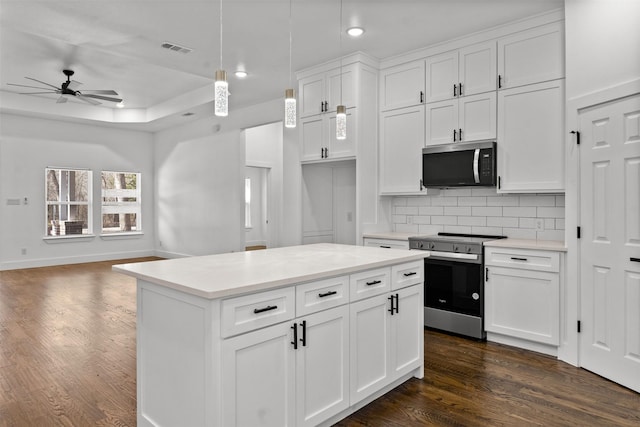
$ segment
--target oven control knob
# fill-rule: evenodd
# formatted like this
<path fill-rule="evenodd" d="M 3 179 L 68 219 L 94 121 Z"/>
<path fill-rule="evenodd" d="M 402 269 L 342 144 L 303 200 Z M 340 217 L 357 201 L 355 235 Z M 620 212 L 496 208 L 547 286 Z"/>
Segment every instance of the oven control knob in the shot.
<path fill-rule="evenodd" d="M 459 251 L 459 247 L 457 246 L 455 246 L 454 249 L 455 252 L 458 252 Z"/>
<path fill-rule="evenodd" d="M 435 245 L 434 243 L 430 243 L 430 249 L 434 249 Z"/>
<path fill-rule="evenodd" d="M 479 298 L 479 294 L 477 293 L 473 293 L 472 296 L 473 300 L 476 300 L 476 302 Z"/>
<path fill-rule="evenodd" d="M 467 253 L 470 253 L 471 251 L 471 247 L 467 247 Z"/>

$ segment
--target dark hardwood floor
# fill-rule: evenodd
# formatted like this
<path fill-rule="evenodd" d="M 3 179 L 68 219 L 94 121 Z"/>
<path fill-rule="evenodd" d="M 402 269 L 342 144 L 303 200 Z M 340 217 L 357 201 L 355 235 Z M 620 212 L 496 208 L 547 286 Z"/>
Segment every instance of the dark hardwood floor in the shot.
<path fill-rule="evenodd" d="M 0 272 L 0 426 L 136 426 L 135 279 L 111 272 L 113 261 L 85 264 Z M 339 423 L 342 426 L 640 426 L 640 395 L 589 372 L 558 361 L 551 357 L 492 343 L 482 343 L 427 330 L 425 334 L 425 376 L 423 380 L 412 379 Z"/>

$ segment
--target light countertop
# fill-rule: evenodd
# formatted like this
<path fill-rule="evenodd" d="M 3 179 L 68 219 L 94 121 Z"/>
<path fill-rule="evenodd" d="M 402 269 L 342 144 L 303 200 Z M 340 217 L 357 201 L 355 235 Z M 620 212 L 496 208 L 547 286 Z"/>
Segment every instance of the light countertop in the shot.
<path fill-rule="evenodd" d="M 363 233 L 363 237 L 365 238 L 386 239 L 391 240 L 408 241 L 409 237 L 415 236 L 420 233 L 398 232 L 393 232 L 389 231 L 387 232 L 379 232 Z"/>
<path fill-rule="evenodd" d="M 484 246 L 489 247 L 496 247 L 520 249 L 548 250 L 562 252 L 566 252 L 567 250 L 565 243 L 563 241 L 545 240 L 515 239 L 511 238 L 507 238 L 505 239 L 495 240 L 484 242 Z"/>
<path fill-rule="evenodd" d="M 375 268 L 383 267 L 405 262 L 420 260 L 429 255 L 429 251 L 409 251 L 401 249 L 387 249 L 371 247 L 322 243 L 318 244 L 297 246 L 261 250 L 136 263 L 114 265 L 112 270 L 187 293 L 210 299 L 226 297 L 270 289 Z"/>

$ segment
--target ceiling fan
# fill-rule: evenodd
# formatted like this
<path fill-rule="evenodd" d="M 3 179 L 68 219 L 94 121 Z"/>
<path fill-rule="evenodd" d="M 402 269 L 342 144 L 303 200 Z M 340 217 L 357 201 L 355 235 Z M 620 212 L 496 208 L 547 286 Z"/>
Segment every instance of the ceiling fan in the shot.
<path fill-rule="evenodd" d="M 98 105 L 102 103 L 96 99 L 118 103 L 123 102 L 121 98 L 111 97 L 119 94 L 113 90 L 87 90 L 81 91 L 77 89 L 82 83 L 69 79 L 75 71 L 66 69 L 62 72 L 67 76 L 67 81 L 62 83 L 60 88 L 55 86 L 31 77 L 24 77 L 48 87 L 40 87 L 8 83 L 8 85 L 28 88 L 45 90 L 45 92 L 36 92 L 20 93 L 29 95 L 40 94 L 59 94 L 60 96 L 56 102 L 61 103 L 67 102 L 67 97 L 63 95 L 73 96 L 83 101 L 93 105 Z"/>

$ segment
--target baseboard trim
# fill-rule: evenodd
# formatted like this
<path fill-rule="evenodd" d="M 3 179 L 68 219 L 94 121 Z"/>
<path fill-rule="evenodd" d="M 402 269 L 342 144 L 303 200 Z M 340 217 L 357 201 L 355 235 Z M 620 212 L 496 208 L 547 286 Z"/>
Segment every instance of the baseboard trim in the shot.
<path fill-rule="evenodd" d="M 105 261 L 143 257 L 156 256 L 155 250 L 142 250 L 140 251 L 132 251 L 96 254 L 88 255 L 33 259 L 22 261 L 11 261 L 0 263 L 0 271 L 31 268 L 35 268 L 62 265 Z"/>

